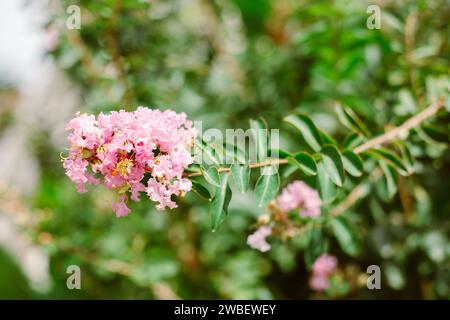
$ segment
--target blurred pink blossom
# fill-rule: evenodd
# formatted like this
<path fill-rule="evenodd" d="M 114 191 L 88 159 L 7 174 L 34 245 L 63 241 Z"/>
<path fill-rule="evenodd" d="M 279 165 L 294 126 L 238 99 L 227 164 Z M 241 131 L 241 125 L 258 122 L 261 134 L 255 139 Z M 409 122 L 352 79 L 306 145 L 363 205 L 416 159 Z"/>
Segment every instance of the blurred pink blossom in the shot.
<path fill-rule="evenodd" d="M 333 272 L 336 270 L 338 262 L 336 257 L 328 254 L 323 254 L 317 258 L 313 264 L 312 269 L 312 275 L 310 281 L 310 286 L 313 290 L 318 291 L 322 291 L 327 289 L 329 285 L 329 279 Z"/>
<path fill-rule="evenodd" d="M 337 258 L 331 255 L 327 254 L 323 254 L 317 258 L 314 263 L 312 267 L 312 272 L 317 275 L 326 276 L 332 273 L 337 267 Z"/>
<path fill-rule="evenodd" d="M 310 287 L 315 291 L 323 291 L 327 289 L 329 285 L 329 281 L 328 277 L 317 275 L 313 275 L 310 280 Z"/>
<path fill-rule="evenodd" d="M 321 200 L 318 192 L 310 187 L 305 183 L 301 181 L 295 181 L 285 187 L 282 192 L 280 196 L 279 195 L 275 201 L 276 205 L 279 209 L 284 212 L 288 212 L 294 210 L 298 210 L 299 214 L 302 216 L 318 217 L 320 213 Z"/>
<path fill-rule="evenodd" d="M 271 227 L 267 226 L 261 226 L 260 228 L 256 230 L 253 234 L 249 235 L 247 239 L 247 243 L 249 246 L 262 252 L 266 252 L 266 251 L 270 250 L 271 246 L 270 245 L 266 240 L 266 239 L 270 234 L 271 236 L 272 231 Z"/>

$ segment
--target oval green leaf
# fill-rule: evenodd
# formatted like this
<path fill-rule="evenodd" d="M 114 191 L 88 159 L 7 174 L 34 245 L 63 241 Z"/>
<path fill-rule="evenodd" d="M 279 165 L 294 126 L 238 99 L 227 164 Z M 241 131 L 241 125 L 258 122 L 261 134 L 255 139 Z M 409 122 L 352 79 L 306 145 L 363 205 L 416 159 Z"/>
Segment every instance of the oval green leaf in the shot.
<path fill-rule="evenodd" d="M 321 151 L 321 153 L 325 170 L 334 184 L 338 186 L 342 186 L 345 178 L 344 168 L 341 155 L 335 146 L 330 145 L 326 145 Z"/>
<path fill-rule="evenodd" d="M 316 189 L 319 190 L 320 196 L 322 200 L 325 204 L 330 203 L 335 199 L 337 193 L 337 189 L 336 187 L 332 182 L 325 170 L 322 162 L 318 162 L 320 163 L 317 163 L 317 185 Z"/>
<path fill-rule="evenodd" d="M 246 152 L 241 148 L 237 145 L 233 145 L 228 143 L 224 145 L 224 150 L 226 158 L 226 163 L 234 163 L 236 162 L 240 164 L 244 164 L 247 163 L 246 154 Z"/>
<path fill-rule="evenodd" d="M 209 164 L 216 165 L 220 165 L 221 161 L 218 157 L 217 153 L 212 146 L 206 143 L 203 139 L 199 139 L 197 143 L 196 142 L 196 146 L 199 150 L 201 154 L 202 163 L 203 162 Z"/>
<path fill-rule="evenodd" d="M 270 149 L 269 151 L 270 157 L 275 158 L 285 159 L 289 157 L 292 157 L 292 154 L 287 151 L 280 149 Z"/>
<path fill-rule="evenodd" d="M 362 174 L 364 169 L 363 167 L 363 163 L 360 157 L 353 152 L 348 150 L 347 150 L 342 153 L 342 158 L 345 171 L 346 171 L 351 175 L 356 177 L 360 177 Z"/>
<path fill-rule="evenodd" d="M 234 180 L 238 188 L 238 189 L 241 193 L 245 193 L 247 191 L 249 183 L 251 170 L 248 165 L 244 165 L 235 164 L 231 166 L 231 172 Z"/>
<path fill-rule="evenodd" d="M 336 107 L 336 111 L 338 115 L 338 117 L 341 123 L 346 127 L 351 130 L 356 131 L 365 136 L 368 136 L 368 130 L 364 123 L 356 114 L 351 108 L 342 106 L 341 105 L 337 105 Z"/>
<path fill-rule="evenodd" d="M 409 174 L 407 168 L 396 154 L 386 149 L 382 148 L 379 148 L 375 149 L 370 149 L 364 152 L 367 154 L 374 157 L 379 160 L 387 163 L 394 167 L 396 169 L 397 169 L 400 174 L 405 176 Z"/>
<path fill-rule="evenodd" d="M 380 166 L 383 172 L 383 178 L 381 181 L 385 187 L 386 191 L 387 200 L 391 200 L 393 198 L 397 191 L 398 185 L 398 178 L 396 170 L 391 166 L 387 164 L 383 163 L 380 163 Z"/>
<path fill-rule="evenodd" d="M 221 185 L 220 175 L 217 168 L 214 166 L 212 166 L 207 169 L 202 168 L 202 171 L 203 175 L 207 182 L 217 187 L 220 187 Z"/>
<path fill-rule="evenodd" d="M 305 152 L 301 152 L 297 153 L 293 156 L 287 158 L 289 162 L 295 165 L 306 174 L 309 175 L 316 175 L 317 171 L 317 168 L 315 160 L 307 153 Z"/>
<path fill-rule="evenodd" d="M 322 137 L 319 131 L 312 121 L 308 116 L 301 114 L 295 114 L 287 116 L 284 120 L 292 125 L 300 131 L 306 143 L 315 151 L 319 151 L 321 147 L 322 143 Z"/>
<path fill-rule="evenodd" d="M 258 179 L 255 186 L 255 194 L 257 201 L 258 206 L 261 207 L 269 203 L 276 195 L 278 191 L 280 183 L 280 178 L 278 172 L 274 174 L 269 174 L 269 173 L 261 175 Z"/>
<path fill-rule="evenodd" d="M 344 149 L 353 149 L 357 146 L 362 143 L 363 139 L 360 134 L 359 134 L 355 132 L 350 132 L 346 137 L 343 142 L 341 146 Z"/>
<path fill-rule="evenodd" d="M 230 175 L 231 174 L 227 173 L 223 175 L 220 187 L 216 188 L 216 192 L 210 207 L 211 221 L 211 226 L 213 232 L 217 230 L 219 226 L 223 223 L 227 214 L 228 206 L 231 199 L 232 193 L 230 188 L 228 184 L 228 180 Z"/>
<path fill-rule="evenodd" d="M 199 182 L 194 180 L 192 180 L 192 190 L 201 197 L 209 201 L 213 200 L 212 199 L 212 197 L 208 189 Z"/>
<path fill-rule="evenodd" d="M 332 230 L 342 250 L 351 256 L 357 256 L 360 250 L 360 245 L 358 239 L 350 225 L 344 217 L 340 216 L 335 218 L 331 221 Z"/>
<path fill-rule="evenodd" d="M 255 120 L 250 120 L 250 126 L 254 144 L 255 144 L 255 149 L 258 161 L 262 161 L 267 158 L 268 144 L 268 133 L 267 124 L 263 118 Z"/>
<path fill-rule="evenodd" d="M 320 134 L 323 142 L 324 144 L 328 144 L 337 145 L 337 143 L 335 139 L 330 135 L 322 130 L 319 129 Z"/>

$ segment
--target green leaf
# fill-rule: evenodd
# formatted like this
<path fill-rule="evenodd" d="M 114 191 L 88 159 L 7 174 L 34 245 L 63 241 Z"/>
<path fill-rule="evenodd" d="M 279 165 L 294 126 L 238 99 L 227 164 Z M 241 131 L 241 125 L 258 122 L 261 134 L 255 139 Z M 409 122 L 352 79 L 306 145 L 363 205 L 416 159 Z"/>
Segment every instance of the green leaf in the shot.
<path fill-rule="evenodd" d="M 217 168 L 214 166 L 212 166 L 207 169 L 202 168 L 202 171 L 203 175 L 207 182 L 217 187 L 219 187 L 221 186 L 220 175 Z"/>
<path fill-rule="evenodd" d="M 304 152 L 301 152 L 297 153 L 293 156 L 287 158 L 291 163 L 295 165 L 306 174 L 309 175 L 316 175 L 317 169 L 316 163 L 315 161 L 308 153 Z"/>
<path fill-rule="evenodd" d="M 317 185 L 316 189 L 318 189 L 322 200 L 325 204 L 327 203 L 331 203 L 334 199 L 335 198 L 337 193 L 337 189 L 336 187 L 332 182 L 325 170 L 324 166 L 322 162 L 318 162 L 320 163 L 317 163 Z"/>
<path fill-rule="evenodd" d="M 212 197 L 208 189 L 199 182 L 194 180 L 191 180 L 192 184 L 192 190 L 196 193 L 201 197 L 209 201 L 213 200 L 212 199 Z"/>
<path fill-rule="evenodd" d="M 277 154 L 279 159 L 285 159 L 289 157 L 292 157 L 292 154 L 287 151 L 280 149 L 270 149 L 269 152 L 271 156 L 271 157 L 275 157 Z"/>
<path fill-rule="evenodd" d="M 249 183 L 251 170 L 248 165 L 244 165 L 235 164 L 231 166 L 231 172 L 234 180 L 238 188 L 238 189 L 241 193 L 245 193 L 247 191 Z"/>
<path fill-rule="evenodd" d="M 255 144 L 257 159 L 258 161 L 262 161 L 267 158 L 268 138 L 268 132 L 266 123 L 262 118 L 257 120 L 250 120 L 250 126 L 253 138 Z"/>
<path fill-rule="evenodd" d="M 270 173 L 272 174 L 266 172 L 266 174 L 261 175 L 258 179 L 255 186 L 255 194 L 257 201 L 259 207 L 268 204 L 276 195 L 278 191 L 280 183 L 280 178 L 278 173 Z M 267 169 L 272 169 L 270 168 L 264 168 Z"/>
<path fill-rule="evenodd" d="M 414 160 L 407 145 L 402 141 L 397 141 L 399 142 L 394 142 L 394 144 L 400 152 L 401 156 L 401 160 L 403 164 L 404 164 L 408 171 L 408 174 L 412 174 L 414 171 Z"/>
<path fill-rule="evenodd" d="M 297 171 L 298 169 L 297 165 L 293 165 L 289 163 L 288 165 L 284 166 L 281 167 L 281 169 L 280 174 L 282 178 L 286 179 L 291 175 Z"/>
<path fill-rule="evenodd" d="M 360 134 L 359 134 L 355 132 L 350 132 L 346 137 L 341 146 L 343 150 L 344 149 L 353 149 L 362 143 L 363 139 Z"/>
<path fill-rule="evenodd" d="M 208 145 L 203 139 L 199 139 L 197 144 L 196 142 L 196 146 L 200 149 L 202 162 L 208 163 L 209 161 L 209 164 L 220 165 L 220 160 L 217 156 L 216 152 L 212 146 Z"/>
<path fill-rule="evenodd" d="M 364 170 L 362 161 L 360 157 L 353 152 L 348 150 L 347 150 L 343 152 L 342 157 L 344 168 L 350 175 L 357 177 L 361 176 Z"/>
<path fill-rule="evenodd" d="M 332 219 L 331 224 L 333 232 L 342 250 L 352 257 L 357 256 L 360 250 L 360 245 L 358 240 L 353 230 L 347 220 L 344 217 L 340 216 Z"/>
<path fill-rule="evenodd" d="M 387 192 L 387 199 L 389 200 L 393 198 L 397 191 L 398 181 L 398 179 L 396 171 L 393 167 L 384 163 L 380 163 L 380 166 L 382 170 L 384 175 L 382 181 L 383 182 Z"/>
<path fill-rule="evenodd" d="M 382 148 L 377 148 L 379 149 L 370 149 L 366 151 L 365 152 L 365 153 L 374 157 L 379 160 L 383 161 L 389 164 L 399 171 L 399 173 L 405 176 L 409 174 L 407 169 L 406 167 L 398 157 L 397 155 L 396 155 L 392 152 L 386 149 Z"/>
<path fill-rule="evenodd" d="M 192 173 L 197 173 L 201 171 L 201 166 L 198 164 L 194 163 L 190 165 L 183 171 L 187 172 Z"/>
<path fill-rule="evenodd" d="M 328 251 L 328 242 L 322 228 L 318 225 L 314 225 L 309 231 L 307 235 L 308 239 L 307 246 L 305 252 L 305 261 L 307 268 L 311 268 L 315 260 L 322 254 Z"/>
<path fill-rule="evenodd" d="M 295 114 L 287 116 L 284 120 L 292 125 L 300 131 L 306 143 L 315 151 L 319 151 L 321 147 L 322 143 L 322 137 L 319 131 L 312 121 L 308 116 L 301 114 Z"/>
<path fill-rule="evenodd" d="M 220 164 L 224 164 L 225 156 L 225 149 L 223 143 L 218 141 L 213 141 L 213 142 L 208 144 L 208 145 L 212 150 L 213 154 Z"/>
<path fill-rule="evenodd" d="M 338 115 L 339 119 L 344 126 L 351 130 L 356 131 L 365 136 L 369 135 L 368 134 L 368 130 L 367 128 L 362 121 L 351 108 L 342 106 L 341 105 L 337 105 L 336 107 L 336 111 Z"/>
<path fill-rule="evenodd" d="M 443 129 L 436 126 L 425 124 L 421 126 L 421 127 L 425 134 L 433 140 L 439 143 L 448 143 L 449 141 L 449 134 Z"/>
<path fill-rule="evenodd" d="M 321 151 L 321 153 L 323 160 L 324 167 L 331 180 L 338 186 L 342 186 L 345 178 L 344 166 L 343 165 L 342 158 L 339 152 L 335 146 L 330 145 L 326 145 Z"/>
<path fill-rule="evenodd" d="M 322 130 L 318 129 L 320 133 L 323 143 L 324 144 L 328 144 L 337 145 L 337 143 L 335 139 L 331 136 Z"/>
<path fill-rule="evenodd" d="M 230 175 L 231 174 L 227 173 L 223 175 L 220 187 L 216 188 L 216 192 L 210 207 L 211 221 L 211 226 L 214 233 L 223 222 L 226 216 L 229 203 L 231 199 L 232 193 L 230 188 L 228 184 L 228 180 Z"/>
<path fill-rule="evenodd" d="M 247 163 L 246 155 L 245 151 L 238 147 L 238 145 L 226 144 L 225 143 L 224 150 L 225 154 L 227 158 L 227 164 L 232 163 L 236 163 L 243 164 Z"/>
<path fill-rule="evenodd" d="M 443 147 L 443 144 L 431 138 L 425 131 L 422 127 L 417 127 L 413 129 L 421 139 L 428 144 L 435 147 L 440 148 L 438 147 Z"/>

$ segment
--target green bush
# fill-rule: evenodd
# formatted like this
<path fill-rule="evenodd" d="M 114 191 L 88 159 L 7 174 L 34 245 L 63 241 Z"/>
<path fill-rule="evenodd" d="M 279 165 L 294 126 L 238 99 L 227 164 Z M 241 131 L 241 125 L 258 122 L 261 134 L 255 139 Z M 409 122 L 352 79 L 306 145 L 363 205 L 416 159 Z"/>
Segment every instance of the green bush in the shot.
<path fill-rule="evenodd" d="M 189 119 L 201 121 L 204 128 L 249 128 L 249 119 L 265 118 L 268 128 L 280 129 L 281 152 L 280 179 L 252 170 L 248 191 L 242 194 L 237 190 L 246 188 L 245 180 L 235 166 L 231 200 L 225 220 L 220 189 L 201 177 L 191 178 L 217 196 L 212 204 L 192 192 L 177 200 L 179 208 L 166 212 L 155 211 L 153 202 L 146 199 L 130 204 L 133 213 L 117 220 L 111 210 L 114 193 L 99 186 L 89 187 L 89 193 L 79 194 L 66 176 L 57 156 L 61 152 L 45 145 L 46 152 L 38 152 L 43 167 L 41 187 L 32 200 L 32 208 L 45 210 L 32 234 L 35 241 L 44 245 L 49 252 L 54 289 L 44 298 L 230 298 L 234 299 L 297 298 L 450 298 L 449 256 L 450 204 L 448 198 L 450 166 L 449 139 L 449 66 L 448 19 L 450 8 L 448 1 L 386 1 L 381 6 L 381 29 L 369 29 L 366 24 L 368 3 L 362 1 L 220 0 L 174 1 L 103 0 L 99 1 L 64 1 L 56 8 L 50 24 L 60 31 L 59 45 L 51 53 L 58 64 L 81 90 L 81 112 L 94 113 L 123 109 L 132 111 L 141 106 L 185 112 Z M 315 220 L 288 216 L 290 235 L 266 205 L 289 183 L 300 179 L 319 190 L 323 202 L 321 218 Z M 326 293 L 314 293 L 309 286 L 311 263 L 325 251 L 337 256 L 340 265 Z M 272 249 L 262 254 L 246 245 L 247 237 L 268 218 L 281 231 L 269 239 Z M 82 271 L 82 291 L 66 289 L 66 266 L 78 264 Z M 368 290 L 366 286 L 366 267 L 379 264 L 382 274 L 382 290 Z M 71 3 L 81 7 L 81 30 L 70 30 L 65 27 L 67 16 L 65 9 Z M 371 142 L 387 133 L 383 146 Z M 388 136 L 403 124 L 407 130 Z M 251 126 L 264 127 L 263 122 L 253 121 Z"/>

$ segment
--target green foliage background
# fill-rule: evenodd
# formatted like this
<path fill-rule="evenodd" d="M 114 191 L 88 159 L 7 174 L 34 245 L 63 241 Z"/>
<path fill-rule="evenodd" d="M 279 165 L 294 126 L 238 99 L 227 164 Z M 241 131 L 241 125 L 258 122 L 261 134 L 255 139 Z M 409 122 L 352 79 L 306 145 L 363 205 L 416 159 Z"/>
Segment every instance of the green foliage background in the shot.
<path fill-rule="evenodd" d="M 291 111 L 300 111 L 311 116 L 320 127 L 342 140 L 347 132 L 339 124 L 333 107 L 336 100 L 345 103 L 361 116 L 370 132 L 375 135 L 403 121 L 435 100 L 442 90 L 448 89 L 450 60 L 448 19 L 450 6 L 447 0 L 413 1 L 380 1 L 382 22 L 380 30 L 371 30 L 366 27 L 368 1 L 290 0 L 242 0 L 142 1 L 134 0 L 58 1 L 50 24 L 60 29 L 60 44 L 52 53 L 58 64 L 81 90 L 81 111 L 94 113 L 125 108 L 130 111 L 140 105 L 186 112 L 191 120 L 202 120 L 204 128 L 248 128 L 248 119 L 263 116 L 272 128 L 280 128 L 283 148 L 290 149 L 305 146 L 281 119 Z M 41 186 L 27 204 L 34 210 L 40 210 L 37 225 L 30 231 L 33 239 L 50 252 L 53 289 L 49 294 L 39 295 L 25 289 L 18 296 L 48 298 L 233 298 L 263 299 L 268 298 L 450 298 L 450 209 L 449 192 L 450 152 L 439 142 L 424 143 L 414 136 L 419 146 L 411 150 L 415 159 L 415 175 L 400 180 L 403 195 L 387 199 L 375 184 L 360 202 L 344 214 L 353 227 L 360 250 L 350 257 L 329 233 L 330 251 L 338 257 L 344 276 L 333 291 L 319 296 L 309 289 L 309 272 L 305 265 L 305 240 L 300 237 L 290 242 L 272 241 L 272 250 L 264 254 L 245 245 L 253 223 L 268 209 L 256 207 L 253 193 L 233 196 L 227 220 L 217 232 L 211 233 L 208 204 L 191 192 L 179 202 L 179 208 L 168 212 L 157 212 L 149 200 L 133 203 L 131 216 L 117 220 L 111 210 L 113 195 L 99 186 L 91 188 L 87 194 L 77 194 L 74 186 L 64 175 L 58 152 L 42 139 L 34 151 L 39 156 L 43 172 Z M 380 265 L 382 272 L 382 290 L 368 290 L 365 286 L 365 269 L 372 264 Z M 82 272 L 82 290 L 67 291 L 65 269 L 70 264 L 80 265 Z M 72 31 L 65 29 L 66 7 L 74 3 L 81 7 L 81 29 Z M 0 296 L 7 297 L 8 281 L 0 277 Z M 408 49 L 407 33 L 408 23 L 414 27 L 414 40 Z M 441 124 L 448 131 L 448 116 Z M 349 191 L 355 185 L 351 180 L 346 187 Z M 6 258 L 0 256 L 2 268 Z"/>

